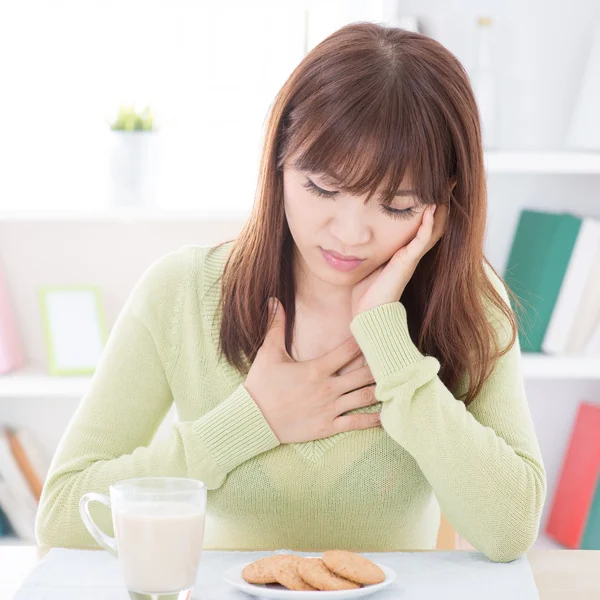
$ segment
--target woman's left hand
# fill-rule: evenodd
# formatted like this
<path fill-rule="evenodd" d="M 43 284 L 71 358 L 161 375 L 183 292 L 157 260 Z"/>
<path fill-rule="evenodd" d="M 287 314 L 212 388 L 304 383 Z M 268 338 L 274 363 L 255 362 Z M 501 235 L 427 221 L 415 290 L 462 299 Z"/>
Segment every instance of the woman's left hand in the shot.
<path fill-rule="evenodd" d="M 445 229 L 448 211 L 448 204 L 426 206 L 422 214 L 421 224 L 416 235 L 407 245 L 402 247 L 386 262 L 369 275 L 355 285 L 352 292 L 353 317 L 362 312 L 383 304 L 399 301 L 405 288 L 413 274 L 420 260 L 437 242 L 441 237 Z"/>

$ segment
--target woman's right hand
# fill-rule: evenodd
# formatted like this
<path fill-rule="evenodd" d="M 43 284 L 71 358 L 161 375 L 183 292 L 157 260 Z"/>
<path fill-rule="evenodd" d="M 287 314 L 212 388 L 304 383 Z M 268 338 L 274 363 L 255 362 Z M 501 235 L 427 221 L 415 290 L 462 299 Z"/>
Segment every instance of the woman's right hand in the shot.
<path fill-rule="evenodd" d="M 285 347 L 285 314 L 282 304 L 278 301 L 276 309 L 264 341 L 256 356 L 244 384 L 245 388 L 259 407 L 269 425 L 281 443 L 296 443 L 324 438 L 344 431 L 363 429 L 379 426 L 379 412 L 343 415 L 350 410 L 371 405 L 377 402 L 374 393 L 374 379 L 368 365 L 341 375 L 336 375 L 337 371 L 361 353 L 359 345 L 352 336 L 331 351 L 311 360 L 299 362 L 290 357 Z"/>

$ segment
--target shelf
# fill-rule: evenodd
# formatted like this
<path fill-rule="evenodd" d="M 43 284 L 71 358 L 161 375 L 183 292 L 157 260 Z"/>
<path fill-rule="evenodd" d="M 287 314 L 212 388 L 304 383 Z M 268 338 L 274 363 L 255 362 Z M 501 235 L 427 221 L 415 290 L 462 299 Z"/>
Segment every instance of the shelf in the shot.
<path fill-rule="evenodd" d="M 540 532 L 535 542 L 533 547 L 536 549 L 566 549 L 566 547 L 543 532 Z"/>
<path fill-rule="evenodd" d="M 586 153 L 582 152 L 488 152 L 484 155 L 487 174 L 577 174 L 600 175 L 600 152 L 595 153 L 591 152 Z"/>
<path fill-rule="evenodd" d="M 204 210 L 165 210 L 150 208 L 131 209 L 123 208 L 110 208 L 94 210 L 59 210 L 12 210 L 0 209 L 0 222 L 21 222 L 44 223 L 49 222 L 64 223 L 112 223 L 179 222 L 234 221 L 245 221 L 250 215 L 251 207 L 245 210 L 241 209 L 202 211 Z"/>
<path fill-rule="evenodd" d="M 80 399 L 86 392 L 91 382 L 92 376 L 53 376 L 45 374 L 39 370 L 29 368 L 18 372 L 0 376 L 0 399 L 37 398 L 72 399 Z M 523 353 L 522 360 L 524 377 L 528 380 L 600 380 L 600 358 L 558 357 Z"/>
<path fill-rule="evenodd" d="M 0 546 L 34 546 L 36 542 L 33 540 L 29 540 L 17 537 L 13 535 L 9 535 L 7 536 L 0 536 Z"/>
<path fill-rule="evenodd" d="M 524 377 L 529 380 L 584 379 L 600 379 L 600 357 L 575 357 L 549 356 L 541 354 L 523 353 L 522 360 Z"/>
<path fill-rule="evenodd" d="M 0 376 L 0 398 L 45 398 L 68 399 L 79 399 L 85 394 L 91 382 L 91 376 L 52 376 L 35 369 L 24 369 L 17 372 Z"/>

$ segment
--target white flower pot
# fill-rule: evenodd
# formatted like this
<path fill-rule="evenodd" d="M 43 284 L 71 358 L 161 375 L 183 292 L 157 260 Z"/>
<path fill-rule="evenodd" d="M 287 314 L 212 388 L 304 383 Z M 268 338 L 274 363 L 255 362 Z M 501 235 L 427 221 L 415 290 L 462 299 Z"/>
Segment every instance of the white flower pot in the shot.
<path fill-rule="evenodd" d="M 159 139 L 156 132 L 142 131 L 111 131 L 110 169 L 112 184 L 112 205 L 119 207 L 150 207 L 155 205 L 156 195 L 156 176 L 158 165 L 158 159 Z"/>

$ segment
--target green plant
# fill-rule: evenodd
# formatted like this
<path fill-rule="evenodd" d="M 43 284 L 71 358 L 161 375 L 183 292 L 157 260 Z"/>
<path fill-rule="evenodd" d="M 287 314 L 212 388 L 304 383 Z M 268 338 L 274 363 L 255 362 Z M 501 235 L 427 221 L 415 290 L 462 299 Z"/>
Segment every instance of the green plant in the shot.
<path fill-rule="evenodd" d="M 149 106 L 147 106 L 138 114 L 135 110 L 133 105 L 126 106 L 124 105 L 119 108 L 118 114 L 114 122 L 110 125 L 111 130 L 132 131 L 153 131 L 153 113 Z"/>

